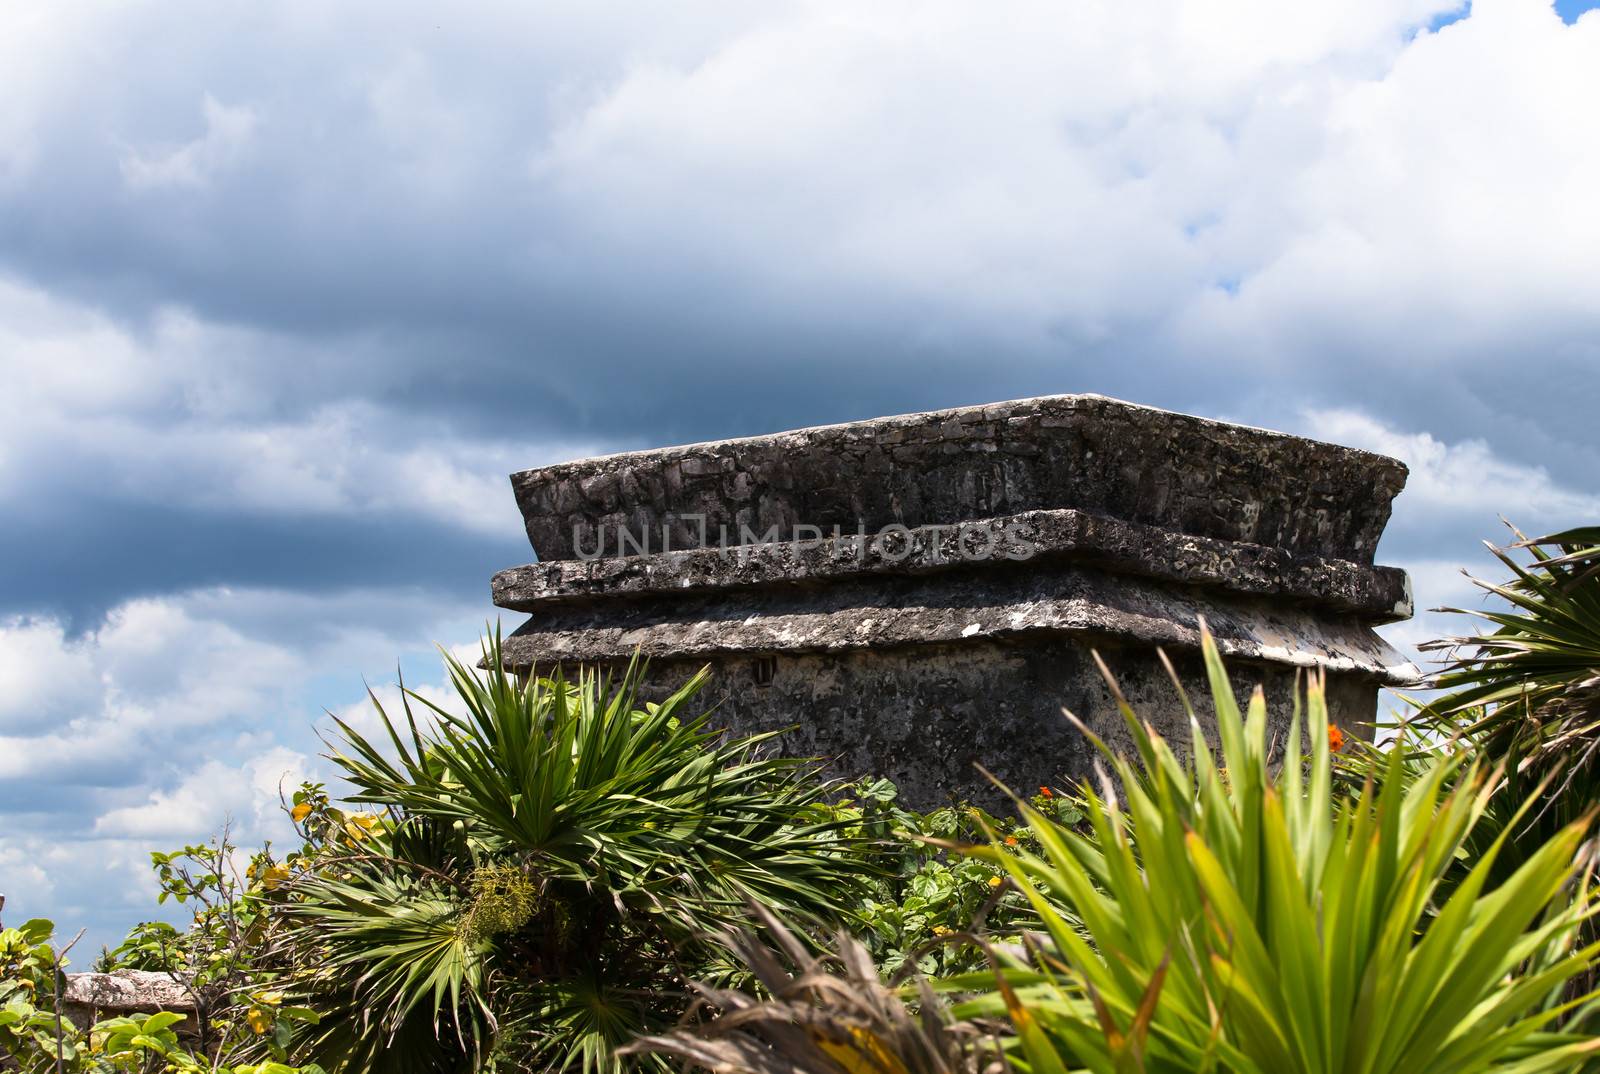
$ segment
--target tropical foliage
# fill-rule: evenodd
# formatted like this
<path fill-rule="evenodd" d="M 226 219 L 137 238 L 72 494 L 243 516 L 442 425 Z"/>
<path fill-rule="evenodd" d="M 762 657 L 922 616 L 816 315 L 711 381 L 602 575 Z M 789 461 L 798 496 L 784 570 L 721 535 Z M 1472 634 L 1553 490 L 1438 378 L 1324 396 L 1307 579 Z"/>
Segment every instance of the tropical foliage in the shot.
<path fill-rule="evenodd" d="M 195 1047 L 177 1035 L 187 1016 L 172 1011 L 102 1019 L 87 1027 L 76 1026 L 64 1013 L 66 950 L 53 947 L 53 923 L 37 918 L 17 928 L 0 929 L 0 1057 L 0 1069 L 10 1067 L 32 1074 L 143 1074 L 160 1071 L 169 1074 L 322 1074 L 316 1067 L 297 1068 L 271 1059 L 239 1062 L 226 1058 L 226 1041 L 209 1048 Z"/>
<path fill-rule="evenodd" d="M 731 967 L 708 933 L 738 923 L 752 900 L 791 913 L 840 917 L 857 897 L 863 849 L 825 802 L 826 788 L 804 763 L 762 755 L 762 738 L 725 741 L 691 705 L 703 676 L 656 704 L 637 699 L 638 667 L 614 682 L 596 674 L 521 681 L 504 671 L 497 638 L 489 639 L 483 674 L 447 657 L 459 712 L 407 692 L 398 715 L 373 702 L 381 735 L 375 742 L 343 722 L 331 756 L 355 791 L 349 798 L 378 812 L 342 817 L 343 840 L 308 831 L 328 850 L 291 862 L 281 888 L 293 987 L 315 999 L 324 1017 L 306 1054 L 331 1070 L 611 1069 L 613 1050 L 638 1033 L 676 1022 L 688 1004 L 687 980 L 724 973 Z M 311 827 L 330 825 L 326 801 L 296 801 L 297 820 Z"/>
<path fill-rule="evenodd" d="M 1521 539 L 1509 549 L 1489 549 L 1513 575 L 1507 582 L 1496 584 L 1472 578 L 1475 585 L 1506 602 L 1504 607 L 1453 611 L 1483 619 L 1495 628 L 1488 633 L 1441 639 L 1423 648 L 1448 653 L 1449 663 L 1433 684 L 1447 692 L 1429 703 L 1429 711 L 1440 716 L 1476 717 L 1465 721 L 1465 731 L 1498 757 L 1516 752 L 1579 757 L 1585 765 L 1593 759 L 1600 727 L 1600 527 L 1587 527 L 1534 539 Z M 1520 564 L 1511 553 L 1526 549 L 1532 561 Z"/>
<path fill-rule="evenodd" d="M 192 926 L 140 925 L 99 966 L 164 971 L 187 983 L 201 1008 L 193 1027 L 168 1014 L 108 1020 L 82 1031 L 56 1015 L 65 961 L 43 921 L 0 933 L 0 1049 L 20 1070 L 256 1073 L 436 1071 L 612 1071 L 679 1061 L 736 1074 L 972 1074 L 1010 1068 L 1029 1074 L 1395 1074 L 1443 1071 L 1494 1074 L 1600 1069 L 1600 925 L 1591 888 L 1600 784 L 1600 530 L 1591 527 L 1493 549 L 1512 577 L 1479 585 L 1505 603 L 1477 611 L 1493 629 L 1435 643 L 1448 656 L 1437 694 L 1385 745 L 1344 744 L 1316 681 L 1297 700 L 1285 737 L 1258 690 L 1242 713 L 1212 643 L 1203 646 L 1217 728 L 1174 750 L 1116 695 L 1136 756 L 1104 755 L 1102 777 L 1069 792 L 1040 787 L 1008 821 L 962 803 L 917 814 L 886 780 L 827 786 L 806 763 L 767 757 L 764 738 L 727 741 L 693 705 L 701 677 L 654 704 L 638 697 L 640 671 L 519 680 L 503 671 L 497 637 L 485 642 L 486 673 L 447 660 L 456 697 L 446 706 L 405 691 L 398 713 L 374 703 L 376 735 L 341 722 L 331 757 L 353 790 L 345 804 L 307 783 L 285 804 L 305 841 L 280 861 L 267 847 L 237 876 L 228 839 L 153 857 L 164 896 L 195 908 Z"/>
<path fill-rule="evenodd" d="M 1334 794 L 1324 692 L 1313 682 L 1293 720 L 1280 762 L 1270 758 L 1265 700 L 1258 690 L 1243 714 L 1209 637 L 1204 646 L 1221 749 L 1216 753 L 1196 722 L 1186 762 L 1118 698 L 1138 759 L 1105 755 L 1116 779 L 1081 791 L 1090 831 L 1074 831 L 1025 804 L 1021 808 L 1039 848 L 1017 852 L 999 840 L 964 850 L 1004 868 L 1034 906 L 1045 929 L 1019 946 L 992 944 L 993 968 L 937 982 L 957 998 L 949 1012 L 959 1022 L 1008 1022 L 1005 1051 L 1012 1065 L 1041 1074 L 1071 1071 L 1260 1074 L 1441 1071 L 1567 1071 L 1600 1050 L 1600 1040 L 1559 1029 L 1561 1017 L 1582 1001 L 1561 999 L 1567 982 L 1591 969 L 1600 953 L 1575 939 L 1594 904 L 1573 860 L 1589 822 L 1569 824 L 1503 883 L 1491 881 L 1497 842 L 1447 895 L 1437 897 L 1442 879 L 1495 792 L 1499 777 L 1464 757 L 1442 756 L 1415 780 L 1398 778 L 1407 753 L 1403 742 L 1389 751 L 1390 779 L 1372 781 L 1350 801 Z M 911 1067 L 892 1039 L 847 1018 L 845 1033 L 828 1035 L 843 1069 L 890 1072 Z M 727 1050 L 701 1053 L 714 1070 L 787 1070 L 792 1054 L 741 1052 L 737 1063 Z M 813 1012 L 787 1016 L 806 1025 L 836 1023 L 846 980 L 827 988 L 812 980 Z M 690 1056 L 695 1033 L 653 1046 Z"/>
<path fill-rule="evenodd" d="M 1433 740 L 1445 740 L 1504 770 L 1505 786 L 1489 810 L 1487 831 L 1513 826 L 1513 837 L 1500 871 L 1520 863 L 1522 847 L 1538 845 L 1558 830 L 1586 815 L 1600 797 L 1600 528 L 1588 528 L 1520 542 L 1509 549 L 1490 548 L 1512 575 L 1503 584 L 1472 580 L 1498 600 L 1490 607 L 1462 613 L 1487 621 L 1493 629 L 1485 633 L 1441 639 L 1424 647 L 1447 654 L 1448 663 L 1432 684 L 1444 692 L 1423 705 L 1412 723 Z M 1588 868 L 1598 864 L 1593 843 L 1586 846 Z M 1521 564 L 1512 553 L 1526 549 L 1531 559 Z M 1529 796 L 1539 799 L 1534 809 L 1519 809 Z"/>
<path fill-rule="evenodd" d="M 196 1010 L 192 1022 L 184 1027 L 198 1050 L 224 1063 L 254 1058 L 283 1063 L 296 1043 L 317 1021 L 317 1014 L 305 1007 L 284 1003 L 272 954 L 279 925 L 273 912 L 275 886 L 286 870 L 275 864 L 270 844 L 251 856 L 242 854 L 226 830 L 209 842 L 150 855 L 159 888 L 158 903 L 172 902 L 193 909 L 190 925 L 181 931 L 162 921 L 138 924 L 116 948 L 103 951 L 94 968 L 103 973 L 127 969 L 168 973 L 187 993 Z"/>
<path fill-rule="evenodd" d="M 867 877 L 866 894 L 853 909 L 852 921 L 862 944 L 885 974 L 893 976 L 912 971 L 925 975 L 943 975 L 977 968 L 987 963 L 983 950 L 969 943 L 954 942 L 958 934 L 977 927 L 994 936 L 1013 937 L 1039 924 L 1028 901 L 1004 880 L 1004 869 L 993 863 L 947 851 L 949 843 L 974 841 L 994 832 L 1004 846 L 1019 847 L 1034 837 L 1026 824 L 1003 821 L 970 804 L 956 803 L 923 813 L 900 807 L 894 783 L 884 779 L 866 779 L 849 788 L 848 796 L 835 806 L 836 814 L 851 822 L 850 833 L 865 839 L 875 867 Z M 1071 825 L 1082 820 L 1068 798 L 1042 786 L 1032 800 L 1035 809 Z"/>
<path fill-rule="evenodd" d="M 819 952 L 759 906 L 754 915 L 764 927 L 764 939 L 748 929 L 725 937 L 725 943 L 749 969 L 762 996 L 747 990 L 701 987 L 703 1002 L 718 1014 L 693 1031 L 645 1037 L 626 1048 L 628 1054 L 668 1056 L 725 1074 L 766 1074 L 780 1069 L 798 1074 L 935 1074 L 981 1070 L 1003 1055 L 994 1028 L 972 1021 L 958 1022 L 920 974 L 914 986 L 915 1010 L 908 1006 L 902 992 L 885 985 L 867 947 L 844 931 L 834 935 L 831 951 Z"/>

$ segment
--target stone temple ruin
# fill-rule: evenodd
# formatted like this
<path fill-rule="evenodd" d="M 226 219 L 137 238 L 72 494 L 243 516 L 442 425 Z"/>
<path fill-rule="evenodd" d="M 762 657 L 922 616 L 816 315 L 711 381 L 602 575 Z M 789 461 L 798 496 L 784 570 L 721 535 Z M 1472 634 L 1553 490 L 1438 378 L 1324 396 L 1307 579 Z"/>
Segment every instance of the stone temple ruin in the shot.
<path fill-rule="evenodd" d="M 511 480 L 538 561 L 494 576 L 493 602 L 531 617 L 505 641 L 504 657 L 512 668 L 624 664 L 637 650 L 650 660 L 648 686 L 665 691 L 709 663 L 717 722 L 741 733 L 795 726 L 781 741 L 787 752 L 829 757 L 834 775 L 879 774 L 895 780 L 909 803 L 927 808 L 954 795 L 994 800 L 977 762 L 1019 789 L 1075 780 L 1091 770 L 1091 747 L 1060 713 L 1064 706 L 1115 743 L 1122 724 L 1091 653 L 1100 653 L 1136 710 L 1160 729 L 1185 737 L 1182 704 L 1155 651 L 1163 647 L 1203 716 L 1211 719 L 1198 657 L 1199 622 L 1209 624 L 1242 692 L 1260 683 L 1283 715 L 1298 673 L 1325 670 L 1334 718 L 1354 731 L 1375 716 L 1379 687 L 1412 680 L 1418 673 L 1371 630 L 1412 614 L 1408 580 L 1401 570 L 1373 565 L 1374 551 L 1407 472 L 1399 461 L 1343 447 L 1079 394 L 1016 401 L 569 462 L 514 474 Z"/>

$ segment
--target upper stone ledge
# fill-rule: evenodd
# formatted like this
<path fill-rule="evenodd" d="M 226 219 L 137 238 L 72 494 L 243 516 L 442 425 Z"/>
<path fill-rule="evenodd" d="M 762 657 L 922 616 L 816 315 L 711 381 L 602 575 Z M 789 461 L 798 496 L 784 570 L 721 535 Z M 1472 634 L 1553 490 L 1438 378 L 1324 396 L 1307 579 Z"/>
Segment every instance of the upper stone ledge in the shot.
<path fill-rule="evenodd" d="M 510 568 L 493 576 L 493 602 L 503 608 L 530 612 L 556 604 L 791 584 L 836 582 L 869 575 L 911 575 L 1066 559 L 1132 575 L 1329 608 L 1375 623 L 1407 619 L 1413 610 L 1405 572 L 1313 556 L 1295 556 L 1278 548 L 1178 534 L 1154 527 L 1062 508 L 958 524 L 895 530 L 876 535 L 854 535 L 586 560 L 559 560 Z"/>
<path fill-rule="evenodd" d="M 784 539 L 799 529 L 873 531 L 897 524 L 915 528 L 1068 507 L 1182 534 L 1262 545 L 1290 553 L 1369 564 L 1407 470 L 1396 460 L 1332 444 L 1150 408 L 1093 395 L 1065 395 L 915 414 L 752 437 L 573 461 L 513 474 L 511 480 L 534 551 L 546 562 L 629 551 L 617 535 L 627 531 L 633 545 L 669 536 L 673 548 L 701 547 L 758 540 L 775 528 Z"/>

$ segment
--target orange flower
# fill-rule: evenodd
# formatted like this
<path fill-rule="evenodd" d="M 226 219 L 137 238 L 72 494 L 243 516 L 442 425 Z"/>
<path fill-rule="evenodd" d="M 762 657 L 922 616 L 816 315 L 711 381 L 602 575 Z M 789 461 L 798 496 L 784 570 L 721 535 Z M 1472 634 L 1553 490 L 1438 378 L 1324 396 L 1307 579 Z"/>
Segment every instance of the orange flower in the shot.
<path fill-rule="evenodd" d="M 1014 836 L 1008 836 L 1004 839 L 1004 843 L 1008 846 L 1014 847 L 1019 845 L 1018 839 Z"/>
<path fill-rule="evenodd" d="M 1049 798 L 1053 797 L 1053 791 L 1047 786 L 1040 785 L 1039 789 L 1040 793 L 1045 797 Z"/>
<path fill-rule="evenodd" d="M 1330 749 L 1334 752 L 1340 752 L 1344 744 L 1344 734 L 1341 728 L 1334 724 L 1328 724 L 1328 737 Z"/>

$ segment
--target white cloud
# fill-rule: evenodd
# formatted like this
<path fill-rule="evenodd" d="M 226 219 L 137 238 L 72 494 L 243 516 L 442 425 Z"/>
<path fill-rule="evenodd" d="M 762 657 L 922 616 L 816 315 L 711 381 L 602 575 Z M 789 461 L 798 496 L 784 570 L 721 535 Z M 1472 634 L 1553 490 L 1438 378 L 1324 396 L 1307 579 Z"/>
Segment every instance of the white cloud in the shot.
<path fill-rule="evenodd" d="M 95 835 L 133 837 L 160 842 L 178 840 L 194 833 L 196 817 L 210 818 L 214 826 L 230 820 L 237 838 L 258 843 L 263 837 L 285 837 L 290 833 L 279 805 L 303 782 L 318 773 L 310 757 L 279 745 L 236 765 L 210 761 L 172 787 L 155 789 L 143 804 L 111 809 L 94 820 Z"/>
<path fill-rule="evenodd" d="M 1536 317 L 1595 318 L 1591 289 L 1600 210 L 1584 192 L 1600 185 L 1600 162 L 1590 151 L 1600 87 L 1600 18 L 1569 26 L 1535 0 L 1485 0 L 1468 19 L 1406 43 L 1407 30 L 1454 3 L 1300 4 L 1293 19 L 1260 3 L 1128 7 L 1121 4 L 1025 5 L 1000 22 L 966 4 L 809 5 L 728 40 L 696 65 L 639 62 L 601 98 L 571 112 L 534 156 L 533 173 L 590 234 L 628 249 L 675 246 L 694 258 L 708 251 L 690 235 L 717 232 L 709 254 L 777 287 L 914 295 L 1035 332 L 1065 325 L 1086 339 L 1117 319 L 1170 318 L 1173 330 L 1220 347 L 1305 348 L 1309 332 L 1379 333 L 1393 345 L 1398 329 L 1433 334 L 1439 347 L 1487 330 L 1509 342 Z M 1466 320 L 1418 322 L 1417 313 L 1448 310 Z"/>
<path fill-rule="evenodd" d="M 1402 502 L 1409 512 L 1498 512 L 1514 523 L 1529 525 L 1534 519 L 1565 518 L 1569 526 L 1600 516 L 1600 496 L 1558 484 L 1543 467 L 1523 465 L 1500 458 L 1485 439 L 1471 439 L 1448 444 L 1425 432 L 1400 432 L 1364 414 L 1346 410 L 1312 410 L 1303 415 L 1313 436 L 1399 458 L 1411 468 Z"/>
<path fill-rule="evenodd" d="M 1502 517 L 1534 535 L 1592 522 L 1600 515 L 1600 497 L 1559 483 L 1543 467 L 1512 462 L 1495 451 L 1488 441 L 1478 438 L 1450 442 L 1424 431 L 1402 431 L 1363 413 L 1340 409 L 1303 411 L 1300 431 L 1312 436 L 1398 458 L 1411 470 L 1404 490 L 1397 499 L 1384 547 L 1400 551 L 1380 558 L 1408 571 L 1417 608 L 1413 619 L 1382 628 L 1380 632 L 1426 672 L 1439 668 L 1439 653 L 1422 653 L 1420 645 L 1439 638 L 1472 635 L 1484 628 L 1480 619 L 1439 609 L 1478 610 L 1497 601 L 1469 579 L 1501 582 L 1509 572 L 1482 547 L 1486 540 L 1508 545 L 1516 536 L 1497 520 Z"/>
<path fill-rule="evenodd" d="M 136 190 L 168 188 L 204 189 L 218 172 L 238 165 L 244 160 L 254 140 L 260 117 L 248 106 L 227 107 L 208 93 L 202 99 L 202 112 L 205 123 L 205 133 L 194 140 L 175 147 L 141 150 L 131 149 L 125 152 L 120 163 L 122 177 L 129 187 Z"/>
<path fill-rule="evenodd" d="M 279 805 L 279 788 L 330 776 L 313 728 L 327 726 L 323 707 L 358 709 L 365 679 L 390 698 L 396 660 L 425 669 L 420 687 L 431 697 L 446 699 L 430 644 L 433 638 L 469 650 L 480 608 L 445 604 L 425 594 L 363 591 L 317 596 L 265 590 L 210 589 L 127 602 L 113 610 L 101 627 L 73 637 L 49 618 L 0 621 L 0 883 L 10 901 L 6 917 L 54 916 L 63 927 L 92 926 L 91 946 L 110 942 L 135 919 L 155 915 L 147 852 L 207 839 L 231 821 L 233 839 L 244 848 L 288 836 Z"/>
<path fill-rule="evenodd" d="M 88 706 L 99 693 L 101 687 L 82 659 L 82 645 L 67 639 L 59 622 L 18 618 L 0 625 L 0 735 L 16 732 L 36 733 Z"/>
<path fill-rule="evenodd" d="M 147 333 L 138 333 L 93 310 L 0 277 L 0 372 L 25 391 L 0 393 L 0 495 L 22 496 L 50 486 L 66 464 L 94 474 L 97 494 L 111 493 L 148 503 L 210 510 L 354 515 L 377 511 L 421 516 L 467 532 L 502 536 L 520 528 L 506 475 L 540 462 L 597 453 L 590 444 L 530 443 L 494 436 L 470 439 L 444 426 L 396 416 L 372 401 L 340 395 L 302 410 L 282 398 L 280 341 L 268 334 L 209 324 L 177 309 L 160 312 Z"/>

